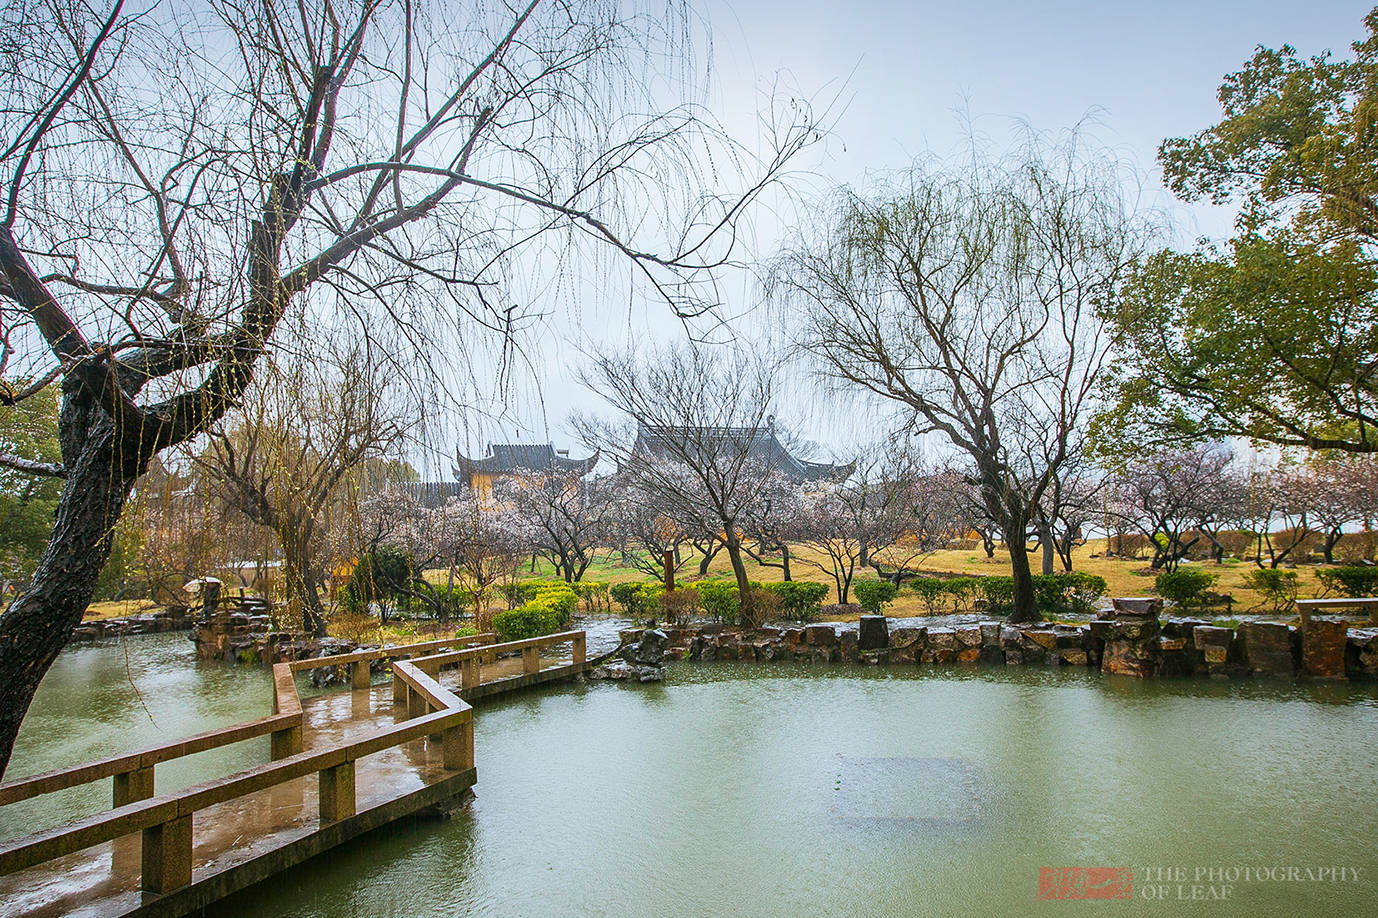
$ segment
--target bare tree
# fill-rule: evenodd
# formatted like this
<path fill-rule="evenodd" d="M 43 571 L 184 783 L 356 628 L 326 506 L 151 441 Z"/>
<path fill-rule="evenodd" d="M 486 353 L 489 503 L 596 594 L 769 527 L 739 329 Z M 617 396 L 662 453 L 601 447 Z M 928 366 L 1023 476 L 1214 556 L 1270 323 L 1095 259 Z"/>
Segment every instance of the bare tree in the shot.
<path fill-rule="evenodd" d="M 584 440 L 618 463 L 619 473 L 689 531 L 714 533 L 727 553 L 742 597 L 747 597 L 749 584 L 744 561 L 744 528 L 774 471 L 755 455 L 756 447 L 771 435 L 767 420 L 773 393 L 774 366 L 741 346 L 683 346 L 595 356 L 582 376 L 585 384 L 635 425 L 634 430 L 585 416 L 575 420 Z"/>
<path fill-rule="evenodd" d="M 742 528 L 754 545 L 744 544 L 743 549 L 761 566 L 781 569 L 783 581 L 792 581 L 791 542 L 796 541 L 801 531 L 800 522 L 805 512 L 806 490 L 800 483 L 792 480 L 779 470 L 772 470 L 763 483 L 758 499 L 749 506 Z M 705 573 L 712 556 L 705 550 L 700 573 Z M 770 555 L 778 555 L 779 560 L 774 560 Z"/>
<path fill-rule="evenodd" d="M 1078 449 L 1055 473 L 1036 512 L 1034 528 L 1042 551 L 1042 574 L 1053 574 L 1054 555 L 1061 561 L 1065 572 L 1073 569 L 1072 551 L 1085 540 L 1085 530 L 1102 508 L 1102 496 L 1108 484 L 1108 477 L 1100 470 L 1091 465 Z"/>
<path fill-rule="evenodd" d="M 298 365 L 290 374 L 274 373 L 250 390 L 239 427 L 212 435 L 210 446 L 198 459 L 225 504 L 276 535 L 281 549 L 283 583 L 289 608 L 299 608 L 304 629 L 317 636 L 325 635 L 326 617 L 319 590 L 325 584 L 328 559 L 320 557 L 330 523 L 326 516 L 365 461 L 380 457 L 399 443 L 408 425 L 381 370 L 370 366 L 360 351 L 348 351 L 335 360 Z"/>
<path fill-rule="evenodd" d="M 805 238 L 780 260 L 777 296 L 803 303 L 808 313 L 799 343 L 829 377 L 904 406 L 916 433 L 940 432 L 971 459 L 987 512 L 1001 526 L 1016 586 L 1011 620 L 1038 620 L 1025 537 L 1041 501 L 1070 454 L 1093 402 L 1108 343 L 1097 310 L 1111 301 L 1139 248 L 1140 228 L 1128 210 L 1114 165 L 1083 154 L 1074 138 L 1048 153 L 1034 140 L 1020 155 L 998 162 L 974 150 L 971 164 L 955 175 L 918 167 L 867 195 L 839 191 L 834 216 L 817 238 Z"/>
<path fill-rule="evenodd" d="M 915 511 L 918 499 L 916 468 L 911 457 L 903 453 L 871 453 L 860 456 L 848 480 L 831 484 L 805 497 L 801 540 L 819 552 L 826 561 L 808 560 L 833 578 L 839 603 L 846 603 L 857 568 L 874 567 L 879 575 L 899 580 L 905 570 L 898 559 L 891 557 L 888 550 L 907 537 L 931 544 L 929 536 L 920 532 Z M 885 570 L 886 561 L 891 561 L 890 571 Z"/>
<path fill-rule="evenodd" d="M 39 681 L 82 617 L 131 488 L 154 454 L 207 432 L 239 401 L 275 332 L 289 312 L 334 315 L 387 342 L 398 366 L 442 382 L 450 371 L 433 354 L 462 327 L 512 333 L 521 314 L 512 291 L 540 244 L 591 242 L 629 263 L 641 288 L 685 314 L 713 305 L 712 272 L 732 257 L 733 229 L 749 204 L 815 134 L 807 123 L 781 125 L 763 159 L 751 158 L 691 104 L 665 110 L 659 62 L 681 60 L 674 21 L 627 13 L 616 2 L 503 4 L 463 12 L 410 0 L 173 0 L 127 16 L 120 0 L 107 13 L 70 0 L 40 0 L 5 7 L 0 162 L 4 177 L 0 215 L 0 365 L 18 377 L 62 387 L 61 465 L 10 456 L 6 465 L 66 477 L 51 541 L 27 589 L 0 618 L 0 771 Z M 4 383 L 0 397 L 13 402 L 35 390 Z M 712 162 L 712 191 L 703 193 L 696 177 Z"/>

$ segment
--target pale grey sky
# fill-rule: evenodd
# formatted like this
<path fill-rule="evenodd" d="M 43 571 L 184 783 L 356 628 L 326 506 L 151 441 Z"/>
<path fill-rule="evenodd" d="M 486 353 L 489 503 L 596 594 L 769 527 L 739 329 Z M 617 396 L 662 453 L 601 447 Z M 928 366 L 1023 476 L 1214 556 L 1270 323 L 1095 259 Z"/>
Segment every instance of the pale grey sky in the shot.
<path fill-rule="evenodd" d="M 919 155 L 947 156 L 962 147 L 965 111 L 979 133 L 1001 146 L 1021 119 L 1040 131 L 1056 132 L 1092 116 L 1091 136 L 1142 171 L 1146 204 L 1170 208 L 1185 244 L 1199 235 L 1221 237 L 1230 231 L 1232 214 L 1207 207 L 1181 207 L 1162 188 L 1154 155 L 1163 138 L 1194 133 L 1219 119 L 1216 92 L 1223 75 L 1240 68 L 1258 45 L 1291 44 L 1307 56 L 1329 49 L 1342 58 L 1363 32 L 1364 2 L 1279 3 L 1220 0 L 1134 4 L 1083 1 L 965 3 L 941 2 L 709 0 L 703 8 L 711 35 L 712 80 L 705 100 L 731 130 L 750 135 L 764 94 L 777 84 L 819 101 L 840 100 L 832 137 L 799 165 L 810 173 L 804 184 L 818 190 L 830 182 L 863 183 L 867 173 L 903 167 Z M 571 341 L 619 343 L 682 333 L 664 314 L 641 315 L 613 304 L 583 311 L 576 327 L 555 318 L 531 349 L 542 358 L 519 382 L 505 421 L 472 423 L 467 446 L 477 452 L 485 441 L 545 441 L 580 449 L 563 424 L 570 411 L 590 404 L 571 371 L 579 356 Z M 799 413 L 780 412 L 822 446 L 821 454 L 843 449 L 854 433 L 825 412 Z M 758 222 L 757 255 L 768 258 L 784 228 L 768 217 Z M 745 277 L 736 286 L 743 307 L 757 296 Z"/>

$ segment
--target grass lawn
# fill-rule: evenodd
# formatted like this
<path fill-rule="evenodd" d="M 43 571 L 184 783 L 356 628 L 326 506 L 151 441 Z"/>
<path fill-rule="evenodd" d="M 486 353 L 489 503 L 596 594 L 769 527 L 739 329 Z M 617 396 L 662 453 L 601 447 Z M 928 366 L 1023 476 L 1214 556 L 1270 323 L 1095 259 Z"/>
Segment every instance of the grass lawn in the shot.
<path fill-rule="evenodd" d="M 1148 560 L 1103 558 L 1104 540 L 1093 540 L 1073 552 L 1074 569 L 1105 578 L 1108 597 L 1152 595 L 1154 575 L 1147 572 Z M 1010 571 L 1008 556 L 1001 548 L 989 560 L 980 549 L 972 551 L 942 550 L 924 558 L 919 570 L 972 575 L 1008 575 Z M 1257 567 L 1251 562 L 1229 560 L 1219 565 L 1210 562 L 1190 564 L 1192 568 L 1217 574 L 1213 592 L 1230 594 L 1235 598 L 1233 613 L 1243 613 L 1259 605 L 1262 596 L 1245 585 L 1245 578 Z M 620 564 L 616 556 L 601 555 L 584 575 L 586 580 L 614 582 L 650 580 L 644 573 Z M 791 566 L 793 579 L 833 584 L 831 576 L 809 561 L 818 560 L 827 566 L 826 557 L 805 547 L 795 547 Z M 921 599 L 904 590 L 886 610 L 888 615 L 901 617 L 925 614 Z M 1315 576 L 1315 566 L 1297 565 L 1301 597 L 1317 595 L 1323 589 Z M 748 577 L 761 582 L 782 580 L 780 568 L 763 566 L 747 558 Z M 725 552 L 720 552 L 709 567 L 708 578 L 732 578 L 731 568 Z M 520 568 L 519 577 L 555 577 L 553 567 L 546 562 L 537 560 L 534 572 L 529 561 Z M 680 581 L 699 580 L 697 555 L 677 574 Z M 858 569 L 856 579 L 876 577 L 873 569 Z M 1037 571 L 1040 556 L 1030 558 Z M 835 590 L 827 601 L 837 601 Z"/>

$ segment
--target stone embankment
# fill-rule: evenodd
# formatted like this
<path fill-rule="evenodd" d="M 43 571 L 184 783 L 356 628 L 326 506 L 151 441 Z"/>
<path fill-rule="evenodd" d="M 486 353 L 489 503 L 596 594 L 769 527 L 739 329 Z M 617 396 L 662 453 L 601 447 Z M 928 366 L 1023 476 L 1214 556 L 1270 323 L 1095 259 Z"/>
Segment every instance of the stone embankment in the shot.
<path fill-rule="evenodd" d="M 1331 680 L 1378 678 L 1378 628 L 1349 628 L 1343 621 L 1313 617 L 1304 630 L 1282 622 L 1244 622 L 1236 628 L 1217 626 L 1206 620 L 1182 617 L 1160 618 L 1160 599 L 1117 599 L 1112 610 L 1087 623 L 1014 625 L 998 621 L 978 621 L 946 627 L 891 627 L 884 616 L 863 616 L 857 630 L 839 630 L 829 624 L 747 630 L 715 625 L 665 629 L 671 659 L 753 661 L 803 661 L 864 664 L 979 664 L 1095 667 L 1109 673 L 1138 677 L 1196 675 L 1218 678 L 1272 677 L 1289 678 L 1300 676 Z M 636 640 L 636 632 L 623 632 L 624 640 Z"/>
<path fill-rule="evenodd" d="M 169 607 L 151 613 L 85 621 L 74 630 L 72 640 L 80 642 L 91 641 L 128 635 L 141 635 L 191 630 L 194 620 L 189 609 L 182 607 Z"/>

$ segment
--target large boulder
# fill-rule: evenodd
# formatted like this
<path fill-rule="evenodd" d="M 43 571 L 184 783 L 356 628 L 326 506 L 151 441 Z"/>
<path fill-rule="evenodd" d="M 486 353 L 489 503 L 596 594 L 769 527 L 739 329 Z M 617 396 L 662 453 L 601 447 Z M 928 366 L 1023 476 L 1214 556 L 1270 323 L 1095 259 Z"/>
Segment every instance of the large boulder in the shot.
<path fill-rule="evenodd" d="M 643 665 L 658 666 L 664 662 L 669 642 L 668 637 L 663 630 L 653 629 L 641 633 L 640 640 L 624 648 L 621 656 L 630 663 Z"/>

